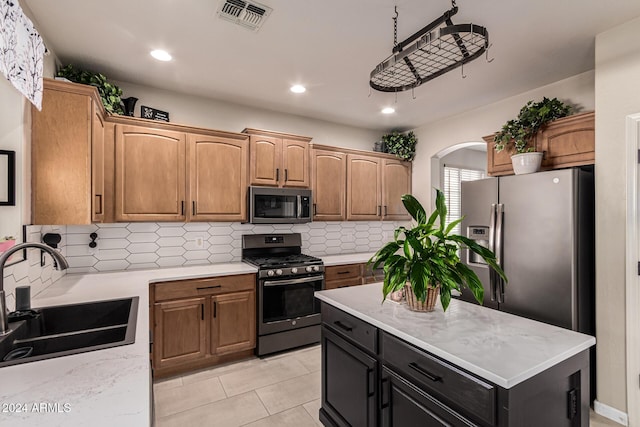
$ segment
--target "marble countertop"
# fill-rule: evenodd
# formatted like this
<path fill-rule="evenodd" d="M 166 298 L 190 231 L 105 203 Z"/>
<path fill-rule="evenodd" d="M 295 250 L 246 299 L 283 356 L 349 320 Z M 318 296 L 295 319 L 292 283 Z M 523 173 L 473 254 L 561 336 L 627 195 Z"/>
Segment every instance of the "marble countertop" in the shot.
<path fill-rule="evenodd" d="M 27 426 L 145 426 L 150 425 L 151 413 L 151 394 L 150 390 L 148 284 L 159 281 L 251 273 L 255 273 L 257 269 L 250 265 L 239 262 L 178 268 L 78 275 L 69 273 L 35 297 L 31 303 L 34 308 L 46 306 L 134 296 L 139 297 L 135 344 L 0 368 L 0 424 L 14 427 Z"/>
<path fill-rule="evenodd" d="M 427 313 L 412 312 L 403 304 L 386 301 L 382 303 L 382 283 L 375 284 L 315 292 L 317 298 L 359 318 L 422 349 L 442 358 L 504 388 L 510 388 L 594 345 L 594 337 L 454 299 L 445 313 L 438 302 L 435 312 Z"/>
<path fill-rule="evenodd" d="M 366 263 L 376 252 L 372 252 L 370 253 L 361 253 L 338 255 L 332 255 L 320 256 L 325 266 L 333 266 L 351 264 L 362 263 Z"/>

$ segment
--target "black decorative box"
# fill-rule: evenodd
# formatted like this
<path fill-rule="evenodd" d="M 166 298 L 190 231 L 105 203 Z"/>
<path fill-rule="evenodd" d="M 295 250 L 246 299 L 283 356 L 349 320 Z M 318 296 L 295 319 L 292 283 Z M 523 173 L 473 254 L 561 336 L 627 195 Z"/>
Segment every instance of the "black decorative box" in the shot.
<path fill-rule="evenodd" d="M 169 122 L 169 113 L 164 111 L 142 105 L 141 108 L 141 118 L 156 120 L 162 121 Z"/>

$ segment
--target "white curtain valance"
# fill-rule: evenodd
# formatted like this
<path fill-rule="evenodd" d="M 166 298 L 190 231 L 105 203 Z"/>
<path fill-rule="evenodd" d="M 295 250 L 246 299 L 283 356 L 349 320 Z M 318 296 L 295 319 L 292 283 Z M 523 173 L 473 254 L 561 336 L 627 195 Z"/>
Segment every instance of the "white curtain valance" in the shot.
<path fill-rule="evenodd" d="M 13 85 L 17 89 L 40 110 L 42 100 L 43 58 L 45 51 L 45 46 L 42 38 L 37 31 L 29 18 L 25 16 L 17 0 L 0 0 L 0 71 Z"/>

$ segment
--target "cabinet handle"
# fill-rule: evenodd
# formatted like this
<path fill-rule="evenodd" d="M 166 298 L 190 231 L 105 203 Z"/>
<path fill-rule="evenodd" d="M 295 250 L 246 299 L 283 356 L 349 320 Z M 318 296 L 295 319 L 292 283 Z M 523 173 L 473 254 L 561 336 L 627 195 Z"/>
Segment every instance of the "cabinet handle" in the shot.
<path fill-rule="evenodd" d="M 374 373 L 374 369 L 367 369 L 367 396 L 372 398 L 375 394 L 375 378 L 373 378 Z M 373 390 L 371 390 L 371 389 L 373 385 Z"/>
<path fill-rule="evenodd" d="M 384 209 L 384 216 L 386 217 L 388 215 L 387 212 L 387 207 L 385 204 Z"/>
<path fill-rule="evenodd" d="M 101 194 L 97 194 L 95 195 L 96 201 L 95 199 L 96 204 L 95 205 L 96 207 L 95 214 L 99 215 L 103 213 L 103 209 L 102 196 Z M 98 200 L 99 198 L 99 202 Z"/>
<path fill-rule="evenodd" d="M 334 321 L 334 325 L 347 332 L 351 332 L 353 329 L 353 328 L 344 324 L 340 321 Z"/>
<path fill-rule="evenodd" d="M 204 320 L 204 304 L 201 304 L 201 319 Z"/>
<path fill-rule="evenodd" d="M 438 382 L 442 381 L 442 377 L 433 374 L 427 371 L 416 363 L 412 362 L 407 366 L 413 370 L 424 376 L 430 380 L 434 382 Z"/>
<path fill-rule="evenodd" d="M 543 150 L 543 160 L 546 160 L 547 158 L 547 151 L 545 150 Z"/>
<path fill-rule="evenodd" d="M 196 201 L 192 201 L 192 215 L 195 216 L 196 214 Z"/>
<path fill-rule="evenodd" d="M 276 168 L 276 182 L 279 182 L 279 168 Z"/>
<path fill-rule="evenodd" d="M 315 203 L 313 203 L 313 211 L 314 216 L 317 215 L 317 204 Z"/>
<path fill-rule="evenodd" d="M 388 378 L 384 378 L 381 382 L 381 409 L 385 409 L 389 407 L 390 403 L 390 398 L 389 400 L 390 392 L 390 381 Z"/>
<path fill-rule="evenodd" d="M 214 301 L 214 305 L 213 316 L 215 319 L 217 316 L 217 301 Z"/>
<path fill-rule="evenodd" d="M 220 288 L 223 286 L 221 285 L 214 285 L 216 286 L 199 287 L 198 286 L 197 290 L 202 290 L 211 289 Z"/>
<path fill-rule="evenodd" d="M 381 205 L 378 205 L 377 208 L 377 216 L 381 216 Z"/>
<path fill-rule="evenodd" d="M 347 270 L 348 271 L 340 271 L 336 273 L 340 275 L 343 274 L 347 274 L 351 272 Z"/>
<path fill-rule="evenodd" d="M 285 168 L 284 173 L 284 178 L 285 184 L 288 180 L 288 169 Z"/>
<path fill-rule="evenodd" d="M 181 201 L 181 215 L 185 216 L 185 201 Z"/>

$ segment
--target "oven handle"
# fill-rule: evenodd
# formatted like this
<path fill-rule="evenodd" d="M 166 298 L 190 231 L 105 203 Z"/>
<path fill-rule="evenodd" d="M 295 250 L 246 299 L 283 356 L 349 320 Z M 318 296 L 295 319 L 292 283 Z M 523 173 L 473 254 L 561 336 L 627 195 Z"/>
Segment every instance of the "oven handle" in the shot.
<path fill-rule="evenodd" d="M 297 195 L 297 218 L 301 218 L 302 216 L 302 200 L 301 195 Z"/>
<path fill-rule="evenodd" d="M 264 284 L 265 287 L 282 286 L 288 285 L 305 283 L 318 281 L 319 280 L 323 280 L 322 276 L 314 276 L 312 277 L 301 278 L 295 279 L 286 280 L 272 281 L 265 281 Z"/>

